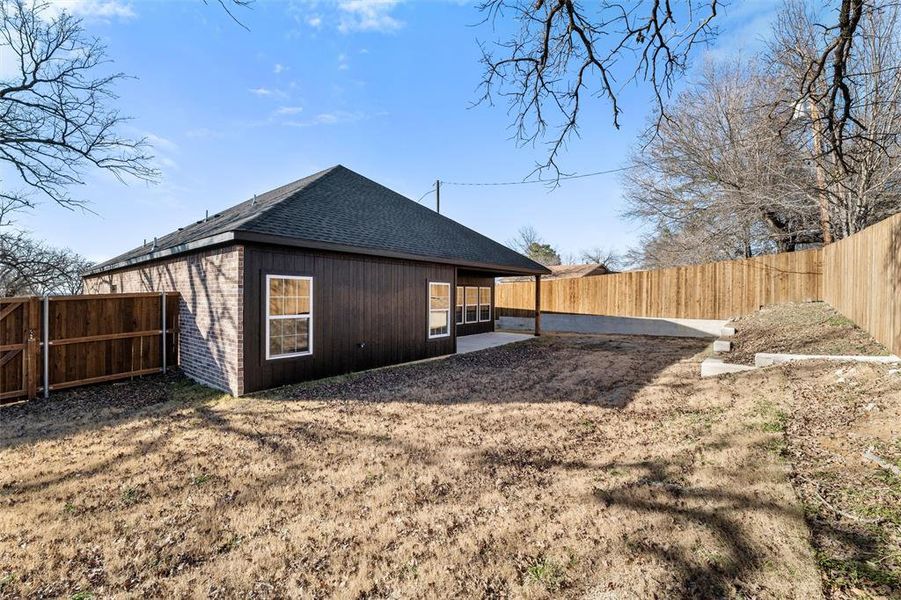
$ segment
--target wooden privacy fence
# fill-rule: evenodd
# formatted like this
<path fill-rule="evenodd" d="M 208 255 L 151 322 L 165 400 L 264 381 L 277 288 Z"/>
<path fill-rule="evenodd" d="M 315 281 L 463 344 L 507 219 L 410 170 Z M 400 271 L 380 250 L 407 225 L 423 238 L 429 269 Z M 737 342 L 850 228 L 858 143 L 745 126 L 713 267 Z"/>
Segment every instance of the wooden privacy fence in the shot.
<path fill-rule="evenodd" d="M 541 281 L 541 311 L 546 312 L 613 316 L 724 319 L 752 312 L 765 304 L 819 299 L 822 294 L 822 271 L 819 249 L 658 270 L 627 272 L 590 277 Z M 496 287 L 497 316 L 531 316 L 534 309 L 534 282 L 499 283 Z"/>
<path fill-rule="evenodd" d="M 900 213 L 825 248 L 659 270 L 629 272 L 574 279 L 545 280 L 541 282 L 541 312 L 595 315 L 674 318 L 727 319 L 750 313 L 767 304 L 823 300 L 866 330 L 895 354 L 901 354 L 901 217 Z M 534 283 L 526 281 L 496 284 L 496 316 L 534 316 Z"/>
<path fill-rule="evenodd" d="M 895 354 L 901 355 L 901 271 L 901 214 L 897 214 L 874 225 L 856 234 L 827 246 L 823 250 L 823 264 L 824 282 L 822 299 L 867 331 Z"/>
<path fill-rule="evenodd" d="M 34 398 L 39 391 L 47 395 L 50 391 L 160 372 L 166 367 L 177 364 L 178 293 L 143 293 L 130 294 L 0 298 L 0 402 Z"/>

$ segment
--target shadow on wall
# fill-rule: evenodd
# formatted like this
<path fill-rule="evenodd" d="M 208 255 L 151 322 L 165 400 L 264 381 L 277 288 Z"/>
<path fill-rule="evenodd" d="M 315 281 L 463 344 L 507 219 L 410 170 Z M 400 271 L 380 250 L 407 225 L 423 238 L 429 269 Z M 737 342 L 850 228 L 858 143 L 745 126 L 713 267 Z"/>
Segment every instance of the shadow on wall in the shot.
<path fill-rule="evenodd" d="M 238 392 L 239 378 L 239 319 L 243 310 L 238 267 L 237 263 L 233 272 L 223 267 L 223 263 L 237 259 L 232 256 L 233 251 L 211 251 L 130 271 L 104 275 L 95 279 L 89 287 L 91 293 L 176 291 L 180 293 L 179 310 L 179 356 L 183 370 L 192 377 L 205 384 L 232 392 Z M 138 278 L 138 282 L 130 282 L 127 278 L 134 273 Z"/>

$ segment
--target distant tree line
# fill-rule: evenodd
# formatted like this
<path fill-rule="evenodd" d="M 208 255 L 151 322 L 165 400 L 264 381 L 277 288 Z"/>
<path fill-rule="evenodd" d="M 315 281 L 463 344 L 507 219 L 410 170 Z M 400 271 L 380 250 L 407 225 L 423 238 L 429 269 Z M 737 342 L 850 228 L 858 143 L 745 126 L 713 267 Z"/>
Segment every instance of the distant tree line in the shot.
<path fill-rule="evenodd" d="M 554 246 L 544 240 L 535 228 L 531 226 L 523 226 L 518 231 L 516 237 L 507 242 L 508 246 L 542 265 L 553 266 L 564 264 L 590 263 L 603 265 L 609 270 L 613 271 L 623 266 L 623 259 L 615 252 L 598 246 L 582 250 L 577 254 L 570 253 L 562 255 Z"/>

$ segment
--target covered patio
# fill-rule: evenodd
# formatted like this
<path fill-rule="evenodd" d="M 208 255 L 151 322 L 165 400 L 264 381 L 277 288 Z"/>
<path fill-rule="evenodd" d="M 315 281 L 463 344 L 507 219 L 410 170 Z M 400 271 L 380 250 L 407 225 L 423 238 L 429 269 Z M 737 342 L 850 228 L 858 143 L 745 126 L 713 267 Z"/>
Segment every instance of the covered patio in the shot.
<path fill-rule="evenodd" d="M 457 337 L 457 354 L 463 354 L 522 341 L 534 338 L 535 336 L 530 334 L 526 334 L 505 332 L 489 332 L 485 333 Z"/>

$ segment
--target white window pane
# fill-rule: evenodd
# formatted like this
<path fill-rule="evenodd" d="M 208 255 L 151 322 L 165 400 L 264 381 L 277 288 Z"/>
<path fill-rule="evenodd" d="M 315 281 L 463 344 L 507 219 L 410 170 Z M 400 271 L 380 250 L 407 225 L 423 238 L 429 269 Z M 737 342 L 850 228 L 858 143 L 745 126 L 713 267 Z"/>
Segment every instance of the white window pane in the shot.
<path fill-rule="evenodd" d="M 269 343 L 269 355 L 274 356 L 278 355 L 282 353 L 281 348 L 281 343 L 282 337 L 273 335 L 270 334 Z"/>
<path fill-rule="evenodd" d="M 442 310 L 440 311 L 430 311 L 429 325 L 431 329 L 440 328 L 447 328 L 447 312 Z"/>
<path fill-rule="evenodd" d="M 432 283 L 430 286 L 430 309 L 436 310 L 439 309 L 448 309 L 450 306 L 450 288 L 449 284 Z"/>
<path fill-rule="evenodd" d="M 266 344 L 269 359 L 311 352 L 311 346 L 312 281 L 310 278 L 292 277 L 279 277 L 269 276 L 268 281 L 268 300 L 267 304 L 269 337 Z"/>

